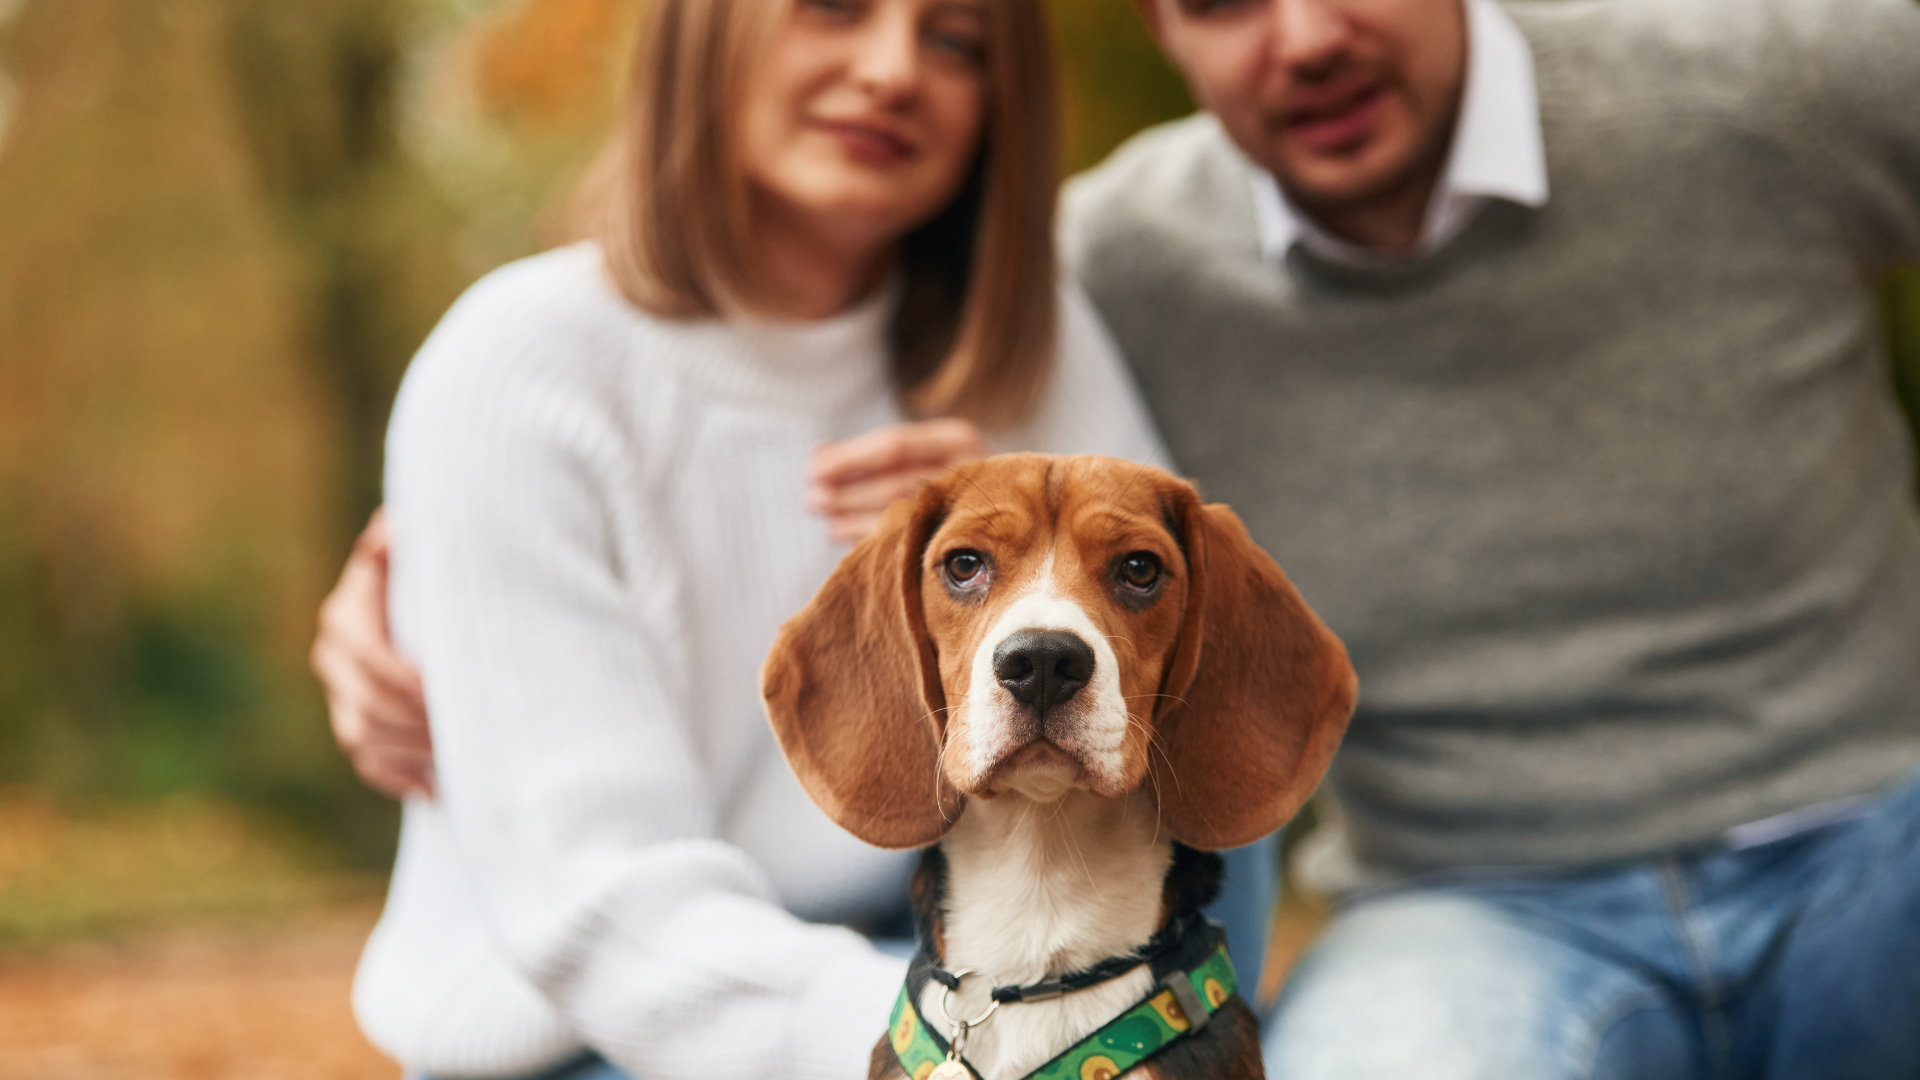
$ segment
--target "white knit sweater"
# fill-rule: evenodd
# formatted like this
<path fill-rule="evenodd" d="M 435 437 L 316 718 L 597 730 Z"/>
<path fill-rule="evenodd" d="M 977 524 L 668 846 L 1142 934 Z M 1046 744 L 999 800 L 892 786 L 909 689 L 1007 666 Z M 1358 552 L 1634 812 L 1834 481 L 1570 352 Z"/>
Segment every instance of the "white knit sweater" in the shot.
<path fill-rule="evenodd" d="M 591 1047 L 645 1080 L 774 1076 L 844 1080 L 862 1077 L 904 970 L 852 931 L 819 923 L 855 919 L 901 903 L 909 856 L 869 849 L 838 829 L 802 794 L 773 742 L 757 693 L 756 671 L 779 623 L 806 601 L 842 553 L 802 505 L 804 467 L 813 446 L 898 420 L 884 350 L 887 296 L 820 323 L 671 322 L 636 313 L 603 280 L 596 249 L 583 245 L 524 260 L 487 277 L 456 304 L 412 363 L 389 430 L 387 496 L 395 538 L 391 603 L 397 641 L 421 665 L 434 726 L 440 798 L 408 803 L 388 905 L 360 963 L 353 1003 L 369 1038 L 413 1069 L 441 1076 L 521 1076 Z M 1063 288 L 1061 357 L 1040 412 L 1006 447 L 1166 461 L 1127 373 L 1080 290 Z"/>

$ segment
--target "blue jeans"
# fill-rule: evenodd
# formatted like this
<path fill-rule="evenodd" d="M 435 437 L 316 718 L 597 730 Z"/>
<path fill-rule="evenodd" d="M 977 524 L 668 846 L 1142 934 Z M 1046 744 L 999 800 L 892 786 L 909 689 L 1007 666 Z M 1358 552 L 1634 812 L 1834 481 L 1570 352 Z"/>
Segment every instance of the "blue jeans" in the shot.
<path fill-rule="evenodd" d="M 1267 933 L 1280 892 L 1279 855 L 1280 832 L 1253 844 L 1221 852 L 1226 867 L 1220 895 L 1204 912 L 1224 925 L 1227 945 L 1243 998 L 1258 1011 L 1256 989 L 1260 983 L 1267 944 Z"/>
<path fill-rule="evenodd" d="M 1354 899 L 1340 908 L 1324 936 L 1292 974 L 1264 1040 L 1268 1075 L 1283 1080 L 1561 1080 L 1565 1078 L 1834 1080 L 1920 1078 L 1920 781 L 1911 781 L 1866 805 L 1859 816 L 1749 847 L 1726 847 L 1574 875 L 1429 878 Z"/>

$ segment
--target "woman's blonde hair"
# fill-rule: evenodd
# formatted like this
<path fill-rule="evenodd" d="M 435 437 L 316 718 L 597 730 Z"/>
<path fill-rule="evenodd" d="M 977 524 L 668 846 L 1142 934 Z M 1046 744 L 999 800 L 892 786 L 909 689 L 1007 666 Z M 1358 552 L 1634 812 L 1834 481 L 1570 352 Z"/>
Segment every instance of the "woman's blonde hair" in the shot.
<path fill-rule="evenodd" d="M 957 196 L 936 217 L 903 236 L 898 249 L 902 291 L 892 325 L 893 371 L 903 406 L 911 416 L 958 415 L 995 427 L 1019 420 L 1030 410 L 1052 365 L 1056 310 L 1053 216 L 1057 182 L 1054 81 L 1045 20 L 1039 0 L 990 0 L 985 66 L 986 112 L 981 149 Z M 576 228 L 601 245 L 610 275 L 630 303 L 663 317 L 691 318 L 756 307 L 763 290 L 752 269 L 748 190 L 735 152 L 744 79 L 794 0 L 650 0 L 621 125 L 581 189 Z"/>

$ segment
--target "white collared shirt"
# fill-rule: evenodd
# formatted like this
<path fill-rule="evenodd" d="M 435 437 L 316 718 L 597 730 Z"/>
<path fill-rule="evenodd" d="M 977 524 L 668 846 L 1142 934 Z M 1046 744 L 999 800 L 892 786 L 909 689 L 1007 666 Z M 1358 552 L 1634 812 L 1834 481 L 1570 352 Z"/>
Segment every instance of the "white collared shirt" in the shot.
<path fill-rule="evenodd" d="M 1501 199 L 1537 209 L 1547 203 L 1548 183 L 1532 55 L 1528 42 L 1495 0 L 1466 0 L 1468 61 L 1459 120 L 1441 179 L 1427 208 L 1415 256 L 1434 251 L 1461 233 L 1490 199 Z M 1351 265 L 1369 265 L 1399 261 L 1404 257 L 1370 250 L 1333 236 L 1288 201 L 1272 174 L 1256 165 L 1250 169 L 1255 214 L 1263 257 L 1278 264 L 1297 240 L 1328 261 Z"/>

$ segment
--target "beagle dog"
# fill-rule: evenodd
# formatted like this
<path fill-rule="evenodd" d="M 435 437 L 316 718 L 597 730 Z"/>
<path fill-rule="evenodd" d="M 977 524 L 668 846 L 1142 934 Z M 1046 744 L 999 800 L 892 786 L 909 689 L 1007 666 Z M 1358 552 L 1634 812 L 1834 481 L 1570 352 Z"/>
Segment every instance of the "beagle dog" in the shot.
<path fill-rule="evenodd" d="M 1260 1078 L 1257 1020 L 1236 994 L 1217 929 L 1196 914 L 1218 888 L 1219 849 L 1250 843 L 1282 826 L 1316 787 L 1347 726 L 1357 687 L 1343 648 L 1224 505 L 1202 505 L 1193 486 L 1158 469 L 1106 458 L 1019 454 L 961 467 L 888 511 L 877 531 L 851 551 L 808 605 L 782 627 L 760 677 L 770 719 L 788 761 L 809 794 L 837 824 L 884 848 L 928 847 L 912 884 L 921 954 L 873 1059 L 871 1077 L 955 1078 Z"/>

